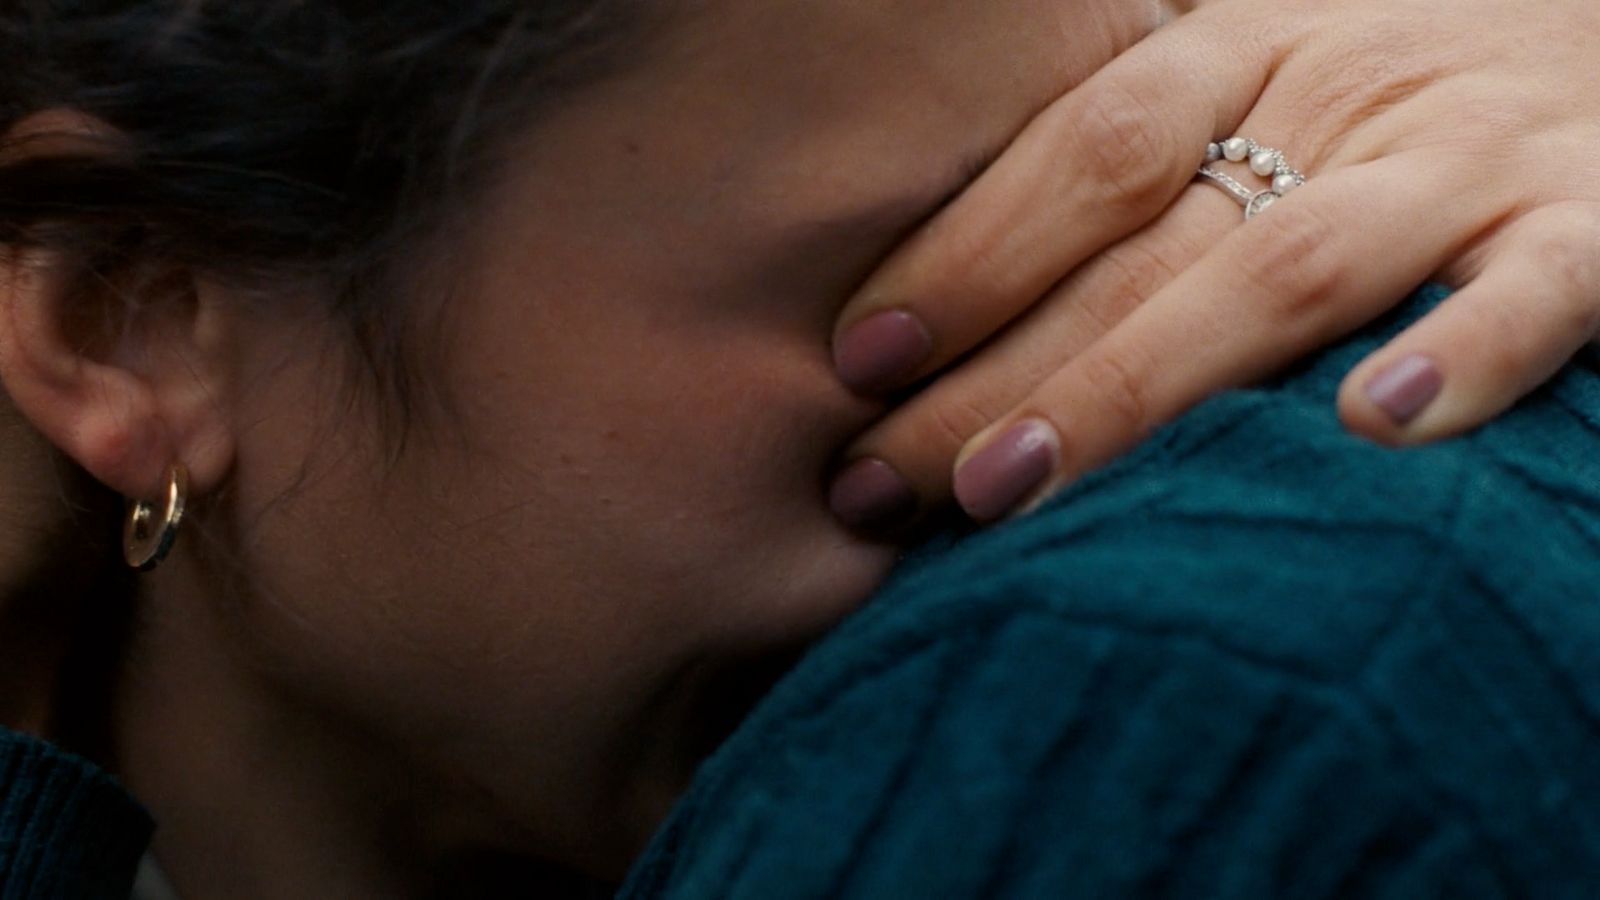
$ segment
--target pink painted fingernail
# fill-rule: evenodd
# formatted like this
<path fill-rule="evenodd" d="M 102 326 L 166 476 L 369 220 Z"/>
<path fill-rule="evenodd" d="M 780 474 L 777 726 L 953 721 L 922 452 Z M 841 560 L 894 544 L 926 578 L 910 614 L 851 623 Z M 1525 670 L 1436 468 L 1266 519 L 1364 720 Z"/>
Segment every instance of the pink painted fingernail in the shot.
<path fill-rule="evenodd" d="M 904 524 L 917 510 L 917 498 L 911 486 L 901 474 L 886 462 L 873 458 L 863 458 L 851 463 L 835 476 L 829 491 L 829 504 L 835 516 L 848 527 L 859 531 L 874 532 L 887 531 Z"/>
<path fill-rule="evenodd" d="M 1403 358 L 1386 368 L 1367 383 L 1365 391 L 1369 399 L 1387 414 L 1395 424 L 1403 426 L 1414 420 L 1442 391 L 1443 377 L 1436 364 L 1428 357 L 1414 354 Z"/>
<path fill-rule="evenodd" d="M 962 464 L 955 475 L 954 490 L 957 500 L 969 516 L 981 523 L 1002 519 L 1041 487 L 1056 467 L 1060 453 L 1060 440 L 1054 428 L 1043 420 L 1031 419 L 1019 423 L 1002 433 Z"/>
<path fill-rule="evenodd" d="M 925 326 L 910 312 L 892 310 L 873 315 L 852 326 L 834 342 L 834 361 L 839 377 L 851 390 L 864 395 L 878 395 L 903 387 L 932 353 L 933 341 Z"/>

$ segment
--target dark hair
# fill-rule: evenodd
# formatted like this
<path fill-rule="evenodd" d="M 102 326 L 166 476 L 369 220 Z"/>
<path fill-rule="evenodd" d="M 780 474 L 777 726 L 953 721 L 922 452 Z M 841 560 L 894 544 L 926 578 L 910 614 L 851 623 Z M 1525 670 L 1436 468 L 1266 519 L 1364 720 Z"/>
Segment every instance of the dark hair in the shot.
<path fill-rule="evenodd" d="M 417 380 L 401 372 L 403 330 L 390 298 L 404 296 L 410 275 L 399 268 L 491 165 L 497 138 L 526 124 L 534 110 L 603 71 L 618 58 L 617 41 L 635 30 L 639 0 L 0 0 L 0 134 L 34 112 L 58 108 L 77 111 L 111 126 L 115 140 L 104 151 L 79 156 L 29 157 L 0 169 L 0 245 L 59 247 L 91 273 L 133 260 L 175 264 L 244 286 L 314 285 L 355 325 L 365 357 L 404 404 Z"/>

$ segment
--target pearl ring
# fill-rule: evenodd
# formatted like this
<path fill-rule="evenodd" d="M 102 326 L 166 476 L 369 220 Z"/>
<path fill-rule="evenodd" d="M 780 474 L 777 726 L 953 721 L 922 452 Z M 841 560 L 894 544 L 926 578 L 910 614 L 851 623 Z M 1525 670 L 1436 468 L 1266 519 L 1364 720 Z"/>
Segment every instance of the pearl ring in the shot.
<path fill-rule="evenodd" d="M 1204 164 L 1198 168 L 1197 177 L 1217 186 L 1244 206 L 1245 219 L 1249 220 L 1304 183 L 1306 177 L 1288 165 L 1280 151 L 1261 145 L 1250 139 L 1235 137 L 1207 145 Z M 1251 172 L 1270 180 L 1270 186 L 1263 190 L 1254 191 L 1212 165 L 1223 160 L 1234 162 L 1247 162 Z"/>

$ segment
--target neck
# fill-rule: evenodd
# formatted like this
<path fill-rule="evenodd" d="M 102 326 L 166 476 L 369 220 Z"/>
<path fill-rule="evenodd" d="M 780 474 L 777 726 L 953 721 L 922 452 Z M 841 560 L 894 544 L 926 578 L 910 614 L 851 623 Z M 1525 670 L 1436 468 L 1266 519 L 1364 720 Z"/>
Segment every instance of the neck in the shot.
<path fill-rule="evenodd" d="M 65 710 L 75 714 L 93 699 L 87 695 L 103 683 L 104 672 L 93 653 L 99 632 L 116 632 L 114 617 L 101 605 L 120 593 L 119 570 L 113 566 L 119 503 L 60 455 L 21 419 L 0 390 L 0 661 L 0 722 L 11 728 L 47 736 L 80 752 L 92 752 L 75 717 L 62 717 Z M 79 644 L 83 646 L 83 658 L 77 658 Z"/>
<path fill-rule="evenodd" d="M 287 694 L 279 685 L 284 673 L 263 672 L 243 650 L 219 612 L 229 605 L 186 596 L 185 585 L 209 582 L 184 575 L 191 558 L 178 556 L 141 581 L 140 619 L 113 687 L 111 751 L 119 775 L 159 822 L 153 854 L 184 900 L 333 896 L 357 898 L 486 897 L 512 883 L 518 896 L 593 896 L 592 883 L 499 851 L 496 847 L 546 847 L 552 856 L 616 878 L 624 871 L 682 787 L 700 753 L 662 751 L 662 747 L 704 750 L 724 732 L 723 726 L 685 740 L 685 721 L 708 722 L 701 702 L 663 701 L 639 731 L 658 739 L 627 742 L 645 757 L 614 760 L 599 768 L 642 773 L 619 801 L 599 804 L 594 815 L 568 816 L 558 834 L 517 837 L 496 806 L 473 786 L 433 781 L 394 739 L 367 734 L 311 697 Z M 722 673 L 696 673 L 669 696 L 729 699 L 701 682 L 727 683 Z M 535 748 L 524 748 L 514 759 L 540 770 Z M 545 783 L 585 782 L 576 769 Z M 741 667 L 739 685 L 754 684 Z M 749 698 L 733 698 L 741 709 Z"/>
<path fill-rule="evenodd" d="M 404 852 L 416 836 L 406 833 L 405 823 L 414 823 L 405 789 L 391 776 L 382 756 L 349 736 L 319 727 L 309 716 L 276 699 L 215 648 L 223 646 L 197 614 L 160 616 L 142 624 L 113 698 L 113 751 L 127 787 L 148 806 L 160 824 L 153 852 L 185 900 L 298 896 L 413 897 L 422 873 L 395 863 L 424 857 Z"/>
<path fill-rule="evenodd" d="M 492 897 L 514 885 L 514 896 L 593 897 L 581 879 L 487 849 L 506 835 L 484 826 L 478 798 L 430 781 L 385 741 L 362 734 L 302 697 L 286 696 L 269 677 L 228 651 L 226 627 L 211 614 L 212 604 L 174 602 L 170 573 L 166 568 L 143 581 L 142 615 L 114 683 L 110 715 L 112 764 L 131 792 L 145 804 L 159 823 L 152 853 L 183 900 L 307 897 L 379 898 Z"/>

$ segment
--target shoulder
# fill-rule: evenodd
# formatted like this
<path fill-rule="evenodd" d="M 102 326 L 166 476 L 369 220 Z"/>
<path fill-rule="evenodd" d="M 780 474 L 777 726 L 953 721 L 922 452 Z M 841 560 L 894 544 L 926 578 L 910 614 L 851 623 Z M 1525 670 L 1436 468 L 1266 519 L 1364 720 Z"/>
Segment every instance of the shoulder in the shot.
<path fill-rule="evenodd" d="M 1451 884 L 1459 895 L 1493 895 L 1505 876 L 1483 860 L 1485 836 L 1471 816 L 1451 806 L 1442 790 L 1422 776 L 1427 763 L 1397 734 L 1390 717 L 1359 690 L 1189 632 L 1150 628 L 1072 614 L 1026 587 L 994 599 L 994 609 L 874 634 L 871 649 L 795 675 L 707 768 L 634 882 L 632 897 L 820 897 L 1318 896 L 1364 880 L 1408 876 L 1425 885 Z M 1389 842 L 1394 845 L 1374 859 L 1366 852 Z"/>
<path fill-rule="evenodd" d="M 147 814 L 107 774 L 86 760 L 61 751 L 37 739 L 0 728 L 0 896 L 34 897 L 111 898 L 127 898 L 131 889 L 136 869 L 150 838 L 152 824 Z"/>

